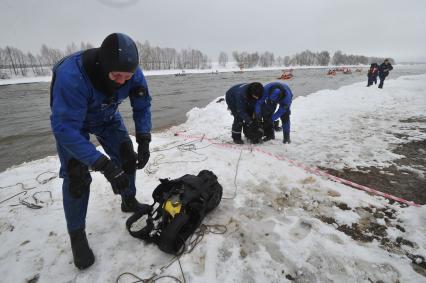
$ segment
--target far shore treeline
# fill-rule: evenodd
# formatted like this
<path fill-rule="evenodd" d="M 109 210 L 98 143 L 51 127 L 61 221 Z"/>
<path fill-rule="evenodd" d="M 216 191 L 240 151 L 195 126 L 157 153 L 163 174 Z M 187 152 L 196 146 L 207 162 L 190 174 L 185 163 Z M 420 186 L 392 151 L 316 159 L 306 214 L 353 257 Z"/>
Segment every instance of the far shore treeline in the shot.
<path fill-rule="evenodd" d="M 276 57 L 273 52 L 265 52 L 261 53 L 257 52 L 235 51 L 232 52 L 232 61 L 242 68 L 281 66 L 289 67 L 292 66 L 316 66 L 369 64 L 375 62 L 380 63 L 386 58 L 370 57 L 359 55 L 345 54 L 341 51 L 337 51 L 331 56 L 328 51 L 314 52 L 306 50 L 291 56 L 280 56 Z M 90 43 L 81 42 L 79 47 L 74 43 L 68 44 L 65 50 L 50 47 L 44 44 L 42 45 L 38 54 L 30 52 L 25 53 L 18 48 L 11 46 L 0 47 L 0 79 L 5 79 L 17 76 L 40 76 L 49 75 L 52 67 L 55 63 L 63 57 L 78 51 L 95 47 Z M 193 69 L 208 69 L 212 68 L 212 61 L 218 61 L 220 67 L 225 67 L 230 62 L 227 52 L 221 52 L 216 60 L 213 60 L 199 50 L 190 48 L 179 50 L 173 48 L 153 46 L 146 40 L 144 43 L 136 42 L 139 53 L 139 60 L 141 67 L 145 70 Z M 392 64 L 395 63 L 393 59 L 389 58 Z"/>

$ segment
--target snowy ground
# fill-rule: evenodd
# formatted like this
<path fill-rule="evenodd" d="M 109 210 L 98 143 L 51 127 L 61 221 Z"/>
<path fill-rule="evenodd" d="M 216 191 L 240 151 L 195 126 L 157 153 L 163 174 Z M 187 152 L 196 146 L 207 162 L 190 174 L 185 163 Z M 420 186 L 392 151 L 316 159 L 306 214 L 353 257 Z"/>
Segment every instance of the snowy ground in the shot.
<path fill-rule="evenodd" d="M 309 96 L 296 98 L 292 107 L 292 145 L 282 145 L 280 133 L 276 140 L 254 146 L 237 146 L 230 143 L 230 126 L 233 120 L 224 103 L 214 101 L 204 108 L 190 110 L 186 123 L 153 136 L 151 160 L 146 169 L 137 173 L 138 197 L 145 202 L 150 202 L 152 190 L 159 184 L 158 178 L 176 178 L 188 173 L 195 174 L 206 168 L 217 174 L 224 189 L 224 198 L 216 210 L 206 217 L 204 224 L 225 224 L 228 230 L 224 235 L 207 234 L 191 253 L 185 254 L 179 259 L 187 282 L 426 282 L 426 207 L 402 207 L 386 200 L 309 173 L 300 168 L 282 160 L 283 156 L 311 166 L 338 168 L 361 166 L 385 166 L 397 158 L 391 151 L 393 145 L 404 142 L 392 134 L 403 133 L 414 139 L 426 139 L 423 133 L 398 121 L 413 117 L 425 117 L 426 74 L 386 81 L 384 89 L 366 88 L 362 82 L 335 90 L 324 90 Z M 131 272 L 142 278 L 148 278 L 172 260 L 171 256 L 130 236 L 125 229 L 126 214 L 120 213 L 120 199 L 114 196 L 106 180 L 98 173 L 94 173 L 87 222 L 88 238 L 96 257 L 96 263 L 86 271 L 78 271 L 73 265 L 61 202 L 61 180 L 57 178 L 41 185 L 52 173 L 42 174 L 36 182 L 37 175 L 47 171 L 57 171 L 59 164 L 57 157 L 49 157 L 9 169 L 0 174 L 0 187 L 22 182 L 25 188 L 36 187 L 27 191 L 27 197 L 39 191 L 36 197 L 44 201 L 41 209 L 33 210 L 23 206 L 16 206 L 19 196 L 3 202 L 7 198 L 22 191 L 21 185 L 0 189 L 0 270 L 3 282 L 23 282 L 35 278 L 40 282 L 114 282 L 122 272 Z M 183 280 L 178 263 L 174 263 L 161 274 L 173 275 Z M 122 276 L 118 282 L 135 282 L 130 276 Z M 166 278 L 158 282 L 175 282 Z M 52 201 L 46 191 L 52 191 Z M 184 148 L 176 146 L 188 142 Z"/>

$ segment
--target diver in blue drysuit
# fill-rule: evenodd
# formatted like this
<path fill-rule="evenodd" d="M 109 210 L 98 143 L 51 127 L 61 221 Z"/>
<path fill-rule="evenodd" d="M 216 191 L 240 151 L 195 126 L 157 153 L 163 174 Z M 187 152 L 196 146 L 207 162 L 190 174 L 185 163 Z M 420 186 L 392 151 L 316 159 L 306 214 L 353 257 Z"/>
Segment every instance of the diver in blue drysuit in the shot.
<path fill-rule="evenodd" d="M 288 85 L 280 82 L 272 82 L 264 86 L 264 94 L 258 101 L 255 108 L 256 117 L 257 117 L 263 120 L 264 132 L 264 141 L 275 139 L 274 126 L 274 121 L 281 119 L 283 127 L 283 143 L 290 143 L 290 117 L 291 111 L 290 111 L 293 95 Z M 276 109 L 279 104 L 277 112 Z"/>
<path fill-rule="evenodd" d="M 258 123 L 253 118 L 256 103 L 263 93 L 263 87 L 261 83 L 255 82 L 253 83 L 247 83 L 234 85 L 226 92 L 225 99 L 229 109 L 234 118 L 232 126 L 232 138 L 235 144 L 242 144 L 244 143 L 241 137 L 241 133 L 244 126 L 244 133 L 250 142 L 255 143 L 260 142 L 263 131 Z"/>
<path fill-rule="evenodd" d="M 63 59 L 54 66 L 51 87 L 51 124 L 61 164 L 60 175 L 63 180 L 62 190 L 64 211 L 75 265 L 81 269 L 89 267 L 95 260 L 93 253 L 88 244 L 85 231 L 85 221 L 89 197 L 91 179 L 89 168 L 102 173 L 110 183 L 115 194 L 120 194 L 122 199 L 121 208 L 122 212 L 135 212 L 147 207 L 136 200 L 135 175 L 137 169 L 142 169 L 149 160 L 149 144 L 151 140 L 151 99 L 145 78 L 139 66 L 139 55 L 134 41 L 125 34 L 115 33 L 105 38 L 100 48 L 95 48 L 73 54 Z M 138 154 L 134 152 L 133 145 L 118 109 L 119 104 L 129 96 L 133 111 L 138 147 Z M 89 139 L 89 134 L 94 134 L 109 157 L 98 151 Z"/>

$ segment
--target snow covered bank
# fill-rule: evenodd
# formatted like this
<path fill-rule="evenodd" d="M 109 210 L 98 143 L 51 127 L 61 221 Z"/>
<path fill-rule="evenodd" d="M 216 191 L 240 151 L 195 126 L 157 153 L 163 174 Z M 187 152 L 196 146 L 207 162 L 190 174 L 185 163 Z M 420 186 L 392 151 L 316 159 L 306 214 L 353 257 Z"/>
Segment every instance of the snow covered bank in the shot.
<path fill-rule="evenodd" d="M 20 77 L 8 79 L 4 79 L 0 80 L 0 85 L 4 85 L 21 84 L 33 83 L 44 82 L 50 82 L 51 80 L 51 76 L 40 76 L 38 77 Z"/>
<path fill-rule="evenodd" d="M 195 174 L 206 168 L 217 174 L 224 189 L 224 198 L 219 207 L 206 218 L 204 224 L 226 224 L 227 232 L 223 235 L 207 234 L 191 253 L 183 255 L 180 259 L 187 282 L 329 282 L 398 282 L 420 282 L 426 279 L 426 206 L 402 208 L 385 200 L 311 174 L 286 162 L 252 150 L 250 146 L 237 147 L 229 143 L 232 119 L 223 102 L 218 103 L 214 101 L 205 108 L 190 111 L 186 123 L 153 136 L 151 159 L 145 170 L 137 173 L 138 197 L 145 202 L 151 202 L 151 192 L 159 184 L 158 178 L 175 178 L 188 173 Z M 23 206 L 11 206 L 18 203 L 18 196 L 0 204 L 0 270 L 3 282 L 21 282 L 38 276 L 38 282 L 114 282 L 122 272 L 131 272 L 143 278 L 148 278 L 171 261 L 171 257 L 152 245 L 146 245 L 130 236 L 125 229 L 126 214 L 120 213 L 120 199 L 113 195 L 107 181 L 98 173 L 92 173 L 93 179 L 87 222 L 88 238 L 96 257 L 95 265 L 83 272 L 77 271 L 73 265 L 61 202 L 61 180 L 56 178 L 44 184 L 39 184 L 53 174 L 37 175 L 47 171 L 57 171 L 59 164 L 58 157 L 49 157 L 12 168 L 0 174 L 0 187 L 22 182 L 30 195 L 40 191 L 36 197 L 44 201 L 42 209 L 32 210 Z M 392 144 L 405 141 L 392 137 L 392 133 L 402 132 L 414 139 L 425 138 L 421 132 L 398 121 L 415 116 L 424 116 L 426 75 L 386 81 L 385 89 L 367 88 L 362 84 L 356 84 L 333 91 L 322 91 L 304 98 L 297 98 L 292 107 L 293 144 L 283 145 L 278 134 L 277 140 L 255 146 L 276 155 L 284 155 L 313 166 L 322 165 L 337 168 L 367 164 L 379 166 L 389 163 L 395 158 L 390 151 Z M 0 189 L 0 202 L 22 191 L 21 185 Z M 182 278 L 179 266 L 176 262 L 162 273 Z M 177 131 L 189 136 L 205 137 L 194 141 L 175 134 Z M 124 276 L 118 282 L 134 282 L 132 278 Z"/>
<path fill-rule="evenodd" d="M 409 141 L 426 139 L 426 133 L 420 129 L 425 126 L 417 122 L 408 123 L 403 121 L 410 118 L 419 117 L 426 117 L 426 75 L 400 77 L 402 78 L 386 81 L 384 89 L 378 89 L 375 85 L 367 89 L 364 82 L 342 87 L 337 90 L 323 90 L 305 97 L 298 97 L 293 101 L 291 118 L 292 130 L 292 145 L 286 147 L 281 145 L 282 133 L 279 133 L 276 140 L 265 143 L 259 146 L 274 153 L 284 153 L 286 157 L 300 161 L 312 166 L 340 169 L 347 167 L 354 168 L 360 166 L 372 166 L 381 167 L 390 165 L 393 160 L 400 157 L 391 151 L 396 144 L 405 143 Z M 232 118 L 227 112 L 224 102 L 221 104 L 212 102 L 204 109 L 193 109 L 188 114 L 188 122 L 173 129 L 184 131 L 188 134 L 199 135 L 204 134 L 210 137 L 226 141 L 230 140 L 229 134 Z M 400 139 L 396 136 L 407 136 Z"/>

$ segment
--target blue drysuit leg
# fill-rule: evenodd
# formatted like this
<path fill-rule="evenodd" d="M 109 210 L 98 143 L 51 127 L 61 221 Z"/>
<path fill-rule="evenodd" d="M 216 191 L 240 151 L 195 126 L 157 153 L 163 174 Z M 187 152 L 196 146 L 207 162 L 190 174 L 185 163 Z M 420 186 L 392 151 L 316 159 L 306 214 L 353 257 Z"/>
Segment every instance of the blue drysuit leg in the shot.
<path fill-rule="evenodd" d="M 291 111 L 289 110 L 282 116 L 281 117 L 282 124 L 283 130 L 283 134 L 289 134 L 290 132 L 290 119 Z"/>
<path fill-rule="evenodd" d="M 90 192 L 91 177 L 87 166 L 72 157 L 70 153 L 65 148 L 58 144 L 57 145 L 57 150 L 61 162 L 60 177 L 63 178 L 62 192 L 63 196 L 63 204 L 65 216 L 67 224 L 67 228 L 70 233 L 79 229 L 84 229 L 88 203 Z M 89 133 L 83 133 L 83 136 L 87 139 L 89 139 Z"/>
<path fill-rule="evenodd" d="M 121 116 L 118 115 L 113 121 L 100 127 L 96 127 L 93 132 L 105 151 L 117 167 L 123 168 L 129 179 L 129 188 L 122 193 L 121 196 L 127 198 L 136 196 L 135 179 L 135 175 L 136 157 L 133 149 L 133 145 Z M 125 167 L 133 167 L 129 169 Z"/>
<path fill-rule="evenodd" d="M 275 102 L 265 102 L 261 107 L 261 112 L 263 120 L 272 123 L 272 117 L 276 109 L 277 105 L 277 103 Z"/>
<path fill-rule="evenodd" d="M 241 135 L 243 124 L 243 120 L 236 114 L 232 113 L 234 120 L 232 126 L 232 138 L 235 139 L 241 139 Z"/>
<path fill-rule="evenodd" d="M 238 116 L 237 111 L 233 108 L 235 107 L 230 107 L 227 109 L 231 111 L 232 116 L 234 116 L 234 121 L 232 124 L 232 139 L 241 139 L 241 132 L 243 128 L 243 119 L 242 119 Z M 227 101 L 228 105 L 229 106 L 229 103 Z M 228 98 L 227 96 L 226 98 Z"/>
<path fill-rule="evenodd" d="M 368 81 L 367 86 L 371 86 L 373 83 L 374 79 L 372 75 L 368 75 Z"/>
<path fill-rule="evenodd" d="M 380 82 L 378 88 L 383 88 L 383 86 L 386 76 L 379 76 L 380 80 Z"/>
<path fill-rule="evenodd" d="M 274 139 L 275 137 L 274 125 L 272 119 L 272 117 L 276 109 L 277 103 L 266 103 L 266 102 L 262 105 L 261 109 L 261 113 L 263 120 L 263 125 L 264 135 L 270 139 Z"/>

